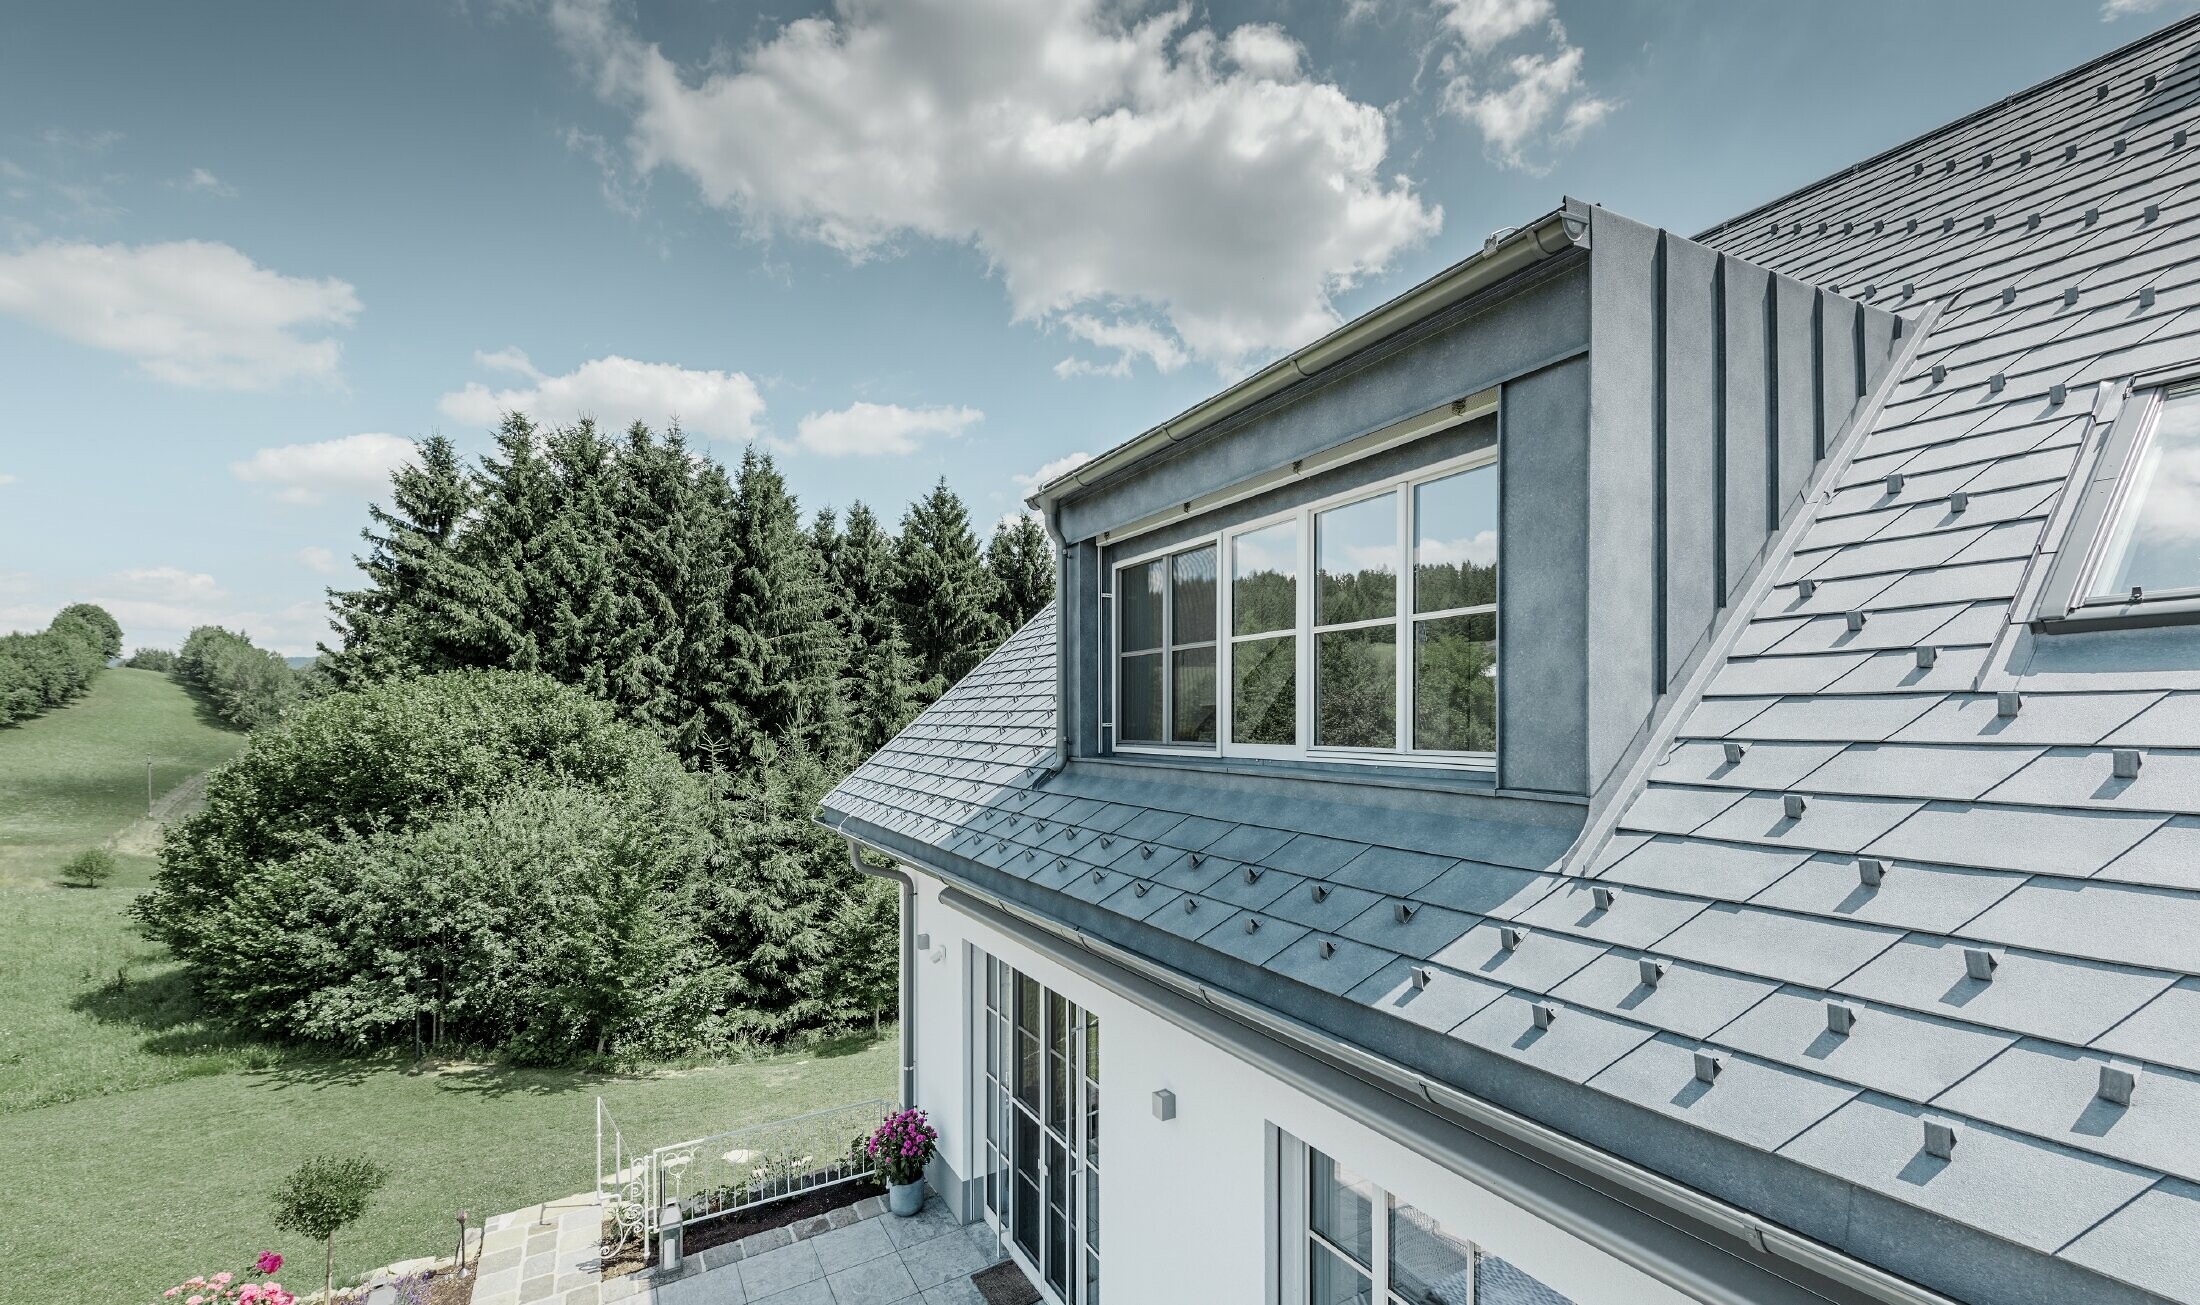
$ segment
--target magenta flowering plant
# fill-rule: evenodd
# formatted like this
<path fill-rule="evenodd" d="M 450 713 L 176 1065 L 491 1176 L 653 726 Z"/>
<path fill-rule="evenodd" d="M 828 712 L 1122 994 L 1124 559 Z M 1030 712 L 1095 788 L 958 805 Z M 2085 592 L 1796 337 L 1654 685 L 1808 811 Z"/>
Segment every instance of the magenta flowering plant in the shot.
<path fill-rule="evenodd" d="M 937 1147 L 938 1134 L 921 1109 L 906 1109 L 888 1115 L 863 1143 L 864 1154 L 883 1183 L 890 1186 L 899 1186 L 921 1181 L 926 1167 Z"/>
<path fill-rule="evenodd" d="M 282 1257 L 272 1252 L 262 1252 L 244 1274 L 223 1271 L 210 1275 L 196 1275 L 162 1292 L 163 1305 L 295 1305 L 295 1296 L 269 1277 L 282 1264 Z M 252 1281 L 255 1274 L 262 1280 Z"/>

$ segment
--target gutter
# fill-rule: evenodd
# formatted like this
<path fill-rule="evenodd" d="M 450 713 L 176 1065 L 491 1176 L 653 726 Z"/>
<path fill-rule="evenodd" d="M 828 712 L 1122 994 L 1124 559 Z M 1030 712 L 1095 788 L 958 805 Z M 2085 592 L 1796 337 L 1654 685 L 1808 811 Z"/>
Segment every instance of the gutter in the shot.
<path fill-rule="evenodd" d="M 900 885 L 900 950 L 899 1007 L 900 1107 L 906 1109 L 914 1105 L 916 1100 L 915 1021 L 915 885 L 913 877 L 898 864 L 882 869 L 869 866 L 862 859 L 858 840 L 846 837 L 850 867 L 863 874 L 895 881 Z"/>
<path fill-rule="evenodd" d="M 1060 501 L 1254 406 L 1258 403 L 1338 365 L 1460 303 L 1471 296 L 1538 263 L 1588 243 L 1590 204 L 1568 197 L 1560 207 L 1528 224 L 1491 237 L 1481 250 L 1368 313 L 1340 327 L 1178 415 L 1037 488 L 1026 503 L 1051 514 Z"/>
<path fill-rule="evenodd" d="M 1959 1305 L 1953 1299 L 1480 1098 L 1245 998 L 1205 984 L 1003 898 L 993 896 L 930 864 L 863 842 L 882 854 L 914 865 L 946 883 L 940 900 L 953 909 L 1036 948 L 1075 971 L 1433 1159 L 1463 1177 L 1610 1251 L 1633 1267 L 1713 1305 L 1772 1305 L 1762 1291 L 1715 1275 L 1702 1251 L 1718 1243 L 1633 1203 L 1640 1200 L 1706 1231 L 1736 1239 L 1742 1248 L 1719 1248 L 1721 1256 L 1795 1286 L 1795 1300 L 1873 1302 L 1877 1305 Z M 1377 1085 L 1436 1119 L 1478 1135 L 1696 1244 L 1678 1250 L 1656 1247 L 1638 1226 L 1627 1238 L 1615 1238 L 1614 1229 L 1538 1187 L 1464 1153 L 1457 1139 L 1442 1137 L 1364 1088 Z M 1781 1262 L 1828 1280 L 1838 1295 L 1787 1279 L 1766 1261 Z M 1567 1172 L 1577 1171 L 1635 1200 L 1625 1200 Z"/>

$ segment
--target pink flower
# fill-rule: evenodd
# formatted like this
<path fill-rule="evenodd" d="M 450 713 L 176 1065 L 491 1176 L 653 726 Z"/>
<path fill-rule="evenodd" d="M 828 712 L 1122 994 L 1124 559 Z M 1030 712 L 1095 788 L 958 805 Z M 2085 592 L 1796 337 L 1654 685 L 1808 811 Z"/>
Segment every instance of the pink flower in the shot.
<path fill-rule="evenodd" d="M 257 1272 L 263 1275 L 270 1275 L 278 1271 L 284 1262 L 282 1255 L 269 1251 L 264 1251 L 256 1258 L 255 1265 Z"/>

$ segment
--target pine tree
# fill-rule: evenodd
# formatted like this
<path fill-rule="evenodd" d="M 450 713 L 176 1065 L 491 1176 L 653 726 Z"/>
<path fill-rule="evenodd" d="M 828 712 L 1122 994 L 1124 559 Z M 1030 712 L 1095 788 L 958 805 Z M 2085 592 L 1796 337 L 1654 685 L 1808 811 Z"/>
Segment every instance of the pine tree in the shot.
<path fill-rule="evenodd" d="M 463 553 L 472 561 L 480 582 L 461 636 L 476 665 L 523 670 L 542 669 L 542 639 L 551 626 L 557 588 L 542 567 L 548 529 L 559 511 L 563 488 L 539 444 L 537 428 L 522 413 L 507 414 L 495 437 L 498 454 L 482 458 L 475 479 L 479 506 L 477 522 L 465 537 Z"/>
<path fill-rule="evenodd" d="M 800 528 L 798 508 L 770 456 L 752 447 L 745 451 L 737 474 L 730 551 L 734 570 L 727 601 L 729 683 L 748 732 L 730 740 L 735 757 L 754 762 L 768 761 L 780 745 L 795 744 L 830 763 L 846 753 L 845 706 L 839 689 L 847 648 L 827 617 L 831 594 L 811 537 Z"/>
<path fill-rule="evenodd" d="M 368 583 L 358 591 L 329 591 L 332 622 L 343 633 L 340 650 L 321 645 L 323 668 L 340 687 L 355 687 L 396 675 L 445 669 L 454 664 L 445 654 L 443 610 L 456 593 L 470 588 L 456 573 L 465 565 L 454 553 L 454 541 L 474 502 L 473 488 L 451 442 L 440 434 L 418 443 L 417 461 L 398 468 L 392 475 L 391 508 L 369 503 L 370 526 L 361 533 L 370 548 L 359 563 Z"/>
<path fill-rule="evenodd" d="M 911 504 L 904 516 L 897 542 L 894 587 L 896 613 L 924 682 L 925 696 L 935 697 L 977 664 L 1008 633 L 994 612 L 996 580 L 985 565 L 965 507 L 943 478 L 927 495 Z"/>
<path fill-rule="evenodd" d="M 986 550 L 986 564 L 998 584 L 994 612 L 1008 631 L 1018 630 L 1053 598 L 1055 579 L 1055 558 L 1052 546 L 1038 521 L 1028 514 L 1019 514 L 998 524 Z"/>
<path fill-rule="evenodd" d="M 850 714 L 856 746 L 861 757 L 869 757 L 897 735 L 915 716 L 922 704 L 918 696 L 917 671 L 898 628 L 889 624 L 882 637 L 859 648 L 851 662 Z"/>
<path fill-rule="evenodd" d="M 726 601 L 731 572 L 727 543 L 732 513 L 732 491 L 716 464 L 697 465 L 677 427 L 660 440 L 638 422 L 628 430 L 613 491 L 619 606 L 617 628 L 606 655 L 608 696 L 626 715 L 656 728 L 692 766 L 724 750 Z"/>
<path fill-rule="evenodd" d="M 849 508 L 846 526 L 830 559 L 837 587 L 847 608 L 846 631 L 858 647 L 881 640 L 898 627 L 895 606 L 896 543 L 894 537 L 883 528 L 876 514 L 859 500 Z"/>
<path fill-rule="evenodd" d="M 544 446 L 557 490 L 557 506 L 541 534 L 538 564 L 526 581 L 536 596 L 530 604 L 548 623 L 534 633 L 543 671 L 600 698 L 610 698 L 611 645 L 619 627 L 620 602 L 617 581 L 617 523 L 613 516 L 614 450 L 596 432 L 592 421 L 552 433 Z"/>

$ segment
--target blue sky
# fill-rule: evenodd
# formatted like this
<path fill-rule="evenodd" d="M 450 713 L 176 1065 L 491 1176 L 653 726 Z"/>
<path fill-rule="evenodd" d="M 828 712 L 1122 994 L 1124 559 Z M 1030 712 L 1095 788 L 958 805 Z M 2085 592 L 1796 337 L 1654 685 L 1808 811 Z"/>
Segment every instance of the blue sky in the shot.
<path fill-rule="evenodd" d="M 69 600 L 106 602 L 135 644 L 172 645 L 192 623 L 220 620 L 293 654 L 324 635 L 322 590 L 349 584 L 366 502 L 409 439 L 439 430 L 475 452 L 500 406 L 520 403 L 542 421 L 679 419 L 719 458 L 765 441 L 807 508 L 866 500 L 890 517 L 943 474 L 990 526 L 1042 467 L 1114 444 L 1572 195 L 1691 232 L 2143 34 L 2193 6 L 2149 0 L 1319 0 L 1170 7 L 1080 0 L 843 0 L 813 12 L 707 0 L 400 0 L 384 4 L 15 5 L 0 53 L 0 628 L 35 628 Z"/>

